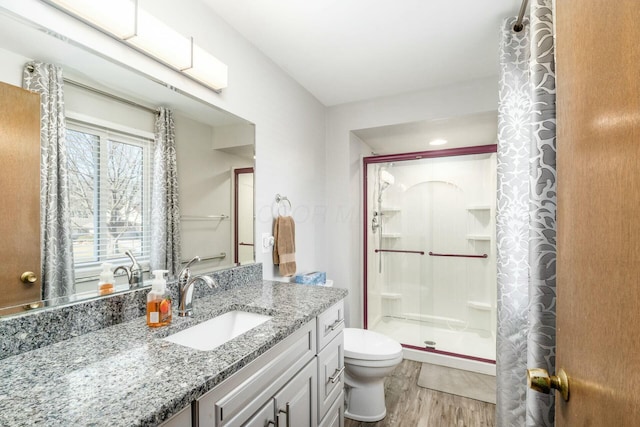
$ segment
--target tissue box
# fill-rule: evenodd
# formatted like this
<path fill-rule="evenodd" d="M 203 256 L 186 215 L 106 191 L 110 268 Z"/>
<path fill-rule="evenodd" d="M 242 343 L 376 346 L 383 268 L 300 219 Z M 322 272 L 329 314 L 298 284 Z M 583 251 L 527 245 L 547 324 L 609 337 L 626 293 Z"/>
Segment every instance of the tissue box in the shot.
<path fill-rule="evenodd" d="M 324 284 L 326 281 L 326 272 L 310 272 L 312 273 L 300 274 L 295 276 L 295 282 L 301 284 Z"/>

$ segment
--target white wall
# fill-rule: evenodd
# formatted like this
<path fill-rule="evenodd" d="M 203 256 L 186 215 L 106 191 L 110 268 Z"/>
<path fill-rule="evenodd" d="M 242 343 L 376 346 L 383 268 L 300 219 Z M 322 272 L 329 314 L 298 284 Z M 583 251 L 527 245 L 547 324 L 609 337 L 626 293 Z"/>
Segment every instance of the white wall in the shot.
<path fill-rule="evenodd" d="M 256 235 L 272 232 L 272 213 L 276 192 L 287 196 L 293 204 L 296 222 L 296 253 L 299 272 L 326 268 L 325 222 L 318 213 L 323 211 L 325 197 L 325 108 L 310 94 L 200 2 L 193 0 L 142 0 L 139 5 L 185 35 L 193 36 L 198 44 L 229 66 L 229 87 L 218 94 L 132 50 L 118 42 L 72 19 L 37 0 L 0 0 L 0 6 L 26 19 L 48 27 L 105 55 L 116 59 L 132 68 L 194 95 L 206 101 L 252 122 L 256 125 Z M 271 254 L 264 254 L 257 248 L 256 258 L 258 262 L 264 261 L 264 277 L 271 278 L 278 275 L 270 262 Z"/>
<path fill-rule="evenodd" d="M 447 87 L 331 107 L 327 114 L 327 175 L 326 179 L 327 209 L 327 253 L 328 277 L 334 279 L 336 285 L 350 290 L 347 302 L 347 312 L 349 324 L 355 327 L 362 326 L 362 307 L 363 268 L 361 258 L 362 224 L 361 171 L 355 172 L 355 166 L 359 160 L 354 157 L 362 155 L 363 147 L 357 148 L 352 144 L 362 144 L 353 140 L 350 132 L 354 130 L 423 120 L 461 116 L 488 111 L 496 111 L 498 103 L 498 80 L 496 76 Z"/>

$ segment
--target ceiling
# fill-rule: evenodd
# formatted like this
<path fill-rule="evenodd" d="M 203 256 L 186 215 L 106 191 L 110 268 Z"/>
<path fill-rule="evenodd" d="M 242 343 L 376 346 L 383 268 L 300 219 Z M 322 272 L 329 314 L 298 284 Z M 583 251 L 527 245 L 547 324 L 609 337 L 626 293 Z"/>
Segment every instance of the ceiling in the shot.
<path fill-rule="evenodd" d="M 366 143 L 371 149 L 373 154 L 379 155 L 416 152 L 455 148 L 496 144 L 497 136 L 497 111 L 490 111 L 477 114 L 444 119 L 430 120 L 371 128 L 353 131 L 353 133 Z M 437 139 L 444 139 L 448 142 L 444 145 L 432 146 L 428 143 Z"/>
<path fill-rule="evenodd" d="M 498 37 L 500 25 L 504 18 L 517 15 L 522 0 L 314 0 L 201 0 L 326 106 L 330 106 L 454 84 L 479 78 L 498 75 Z"/>

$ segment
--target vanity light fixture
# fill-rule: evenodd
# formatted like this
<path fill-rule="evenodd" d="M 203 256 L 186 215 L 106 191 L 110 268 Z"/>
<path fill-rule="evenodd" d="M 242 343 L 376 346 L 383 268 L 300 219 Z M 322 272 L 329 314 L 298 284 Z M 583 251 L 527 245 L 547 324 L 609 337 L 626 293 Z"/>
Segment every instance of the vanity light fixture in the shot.
<path fill-rule="evenodd" d="M 437 146 L 447 144 L 448 142 L 447 140 L 443 139 L 435 139 L 431 141 L 430 140 L 429 145 L 433 146 Z"/>
<path fill-rule="evenodd" d="M 183 36 L 161 21 L 138 7 L 138 0 L 45 0 L 67 13 L 78 18 L 147 54 L 162 63 L 217 91 L 227 87 L 228 69 L 226 65 L 193 42 L 193 38 Z"/>
<path fill-rule="evenodd" d="M 85 21 L 98 27 L 120 39 L 126 39 L 133 36 L 136 30 L 136 15 L 137 3 L 131 0 L 112 0 L 108 1 L 90 0 L 51 0 L 52 3 L 67 12 Z"/>
<path fill-rule="evenodd" d="M 181 70 L 186 74 L 199 81 L 217 90 L 227 87 L 227 82 L 228 70 L 227 65 L 223 63 L 200 47 L 192 43 L 191 56 L 191 62 L 190 67 Z"/>
<path fill-rule="evenodd" d="M 150 55 L 179 70 L 183 70 L 191 65 L 191 39 L 183 36 L 158 19 L 138 7 L 135 33 L 131 36 L 123 40 Z"/>

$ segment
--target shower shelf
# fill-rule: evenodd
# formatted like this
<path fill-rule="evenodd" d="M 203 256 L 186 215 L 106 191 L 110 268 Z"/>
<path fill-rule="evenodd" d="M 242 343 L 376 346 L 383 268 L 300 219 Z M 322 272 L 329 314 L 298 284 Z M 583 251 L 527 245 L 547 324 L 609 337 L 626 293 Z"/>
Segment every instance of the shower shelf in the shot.
<path fill-rule="evenodd" d="M 381 292 L 380 296 L 384 299 L 395 300 L 401 299 L 402 298 L 402 294 L 398 293 L 386 292 Z"/>
<path fill-rule="evenodd" d="M 491 305 L 488 303 L 481 302 L 477 301 L 467 301 L 467 305 L 471 308 L 478 309 L 476 310 L 488 311 L 492 309 Z"/>
<path fill-rule="evenodd" d="M 396 239 L 401 238 L 401 234 L 399 233 L 383 233 L 382 236 L 382 238 L 391 239 Z"/>
<path fill-rule="evenodd" d="M 476 211 L 487 210 L 491 210 L 491 206 L 489 205 L 471 205 L 467 207 L 468 212 L 469 211 Z"/>
<path fill-rule="evenodd" d="M 489 241 L 491 240 L 491 236 L 487 235 L 481 235 L 471 234 L 466 236 L 467 240 Z"/>
<path fill-rule="evenodd" d="M 380 212 L 392 214 L 397 213 L 401 211 L 401 209 L 397 207 L 382 207 Z"/>

